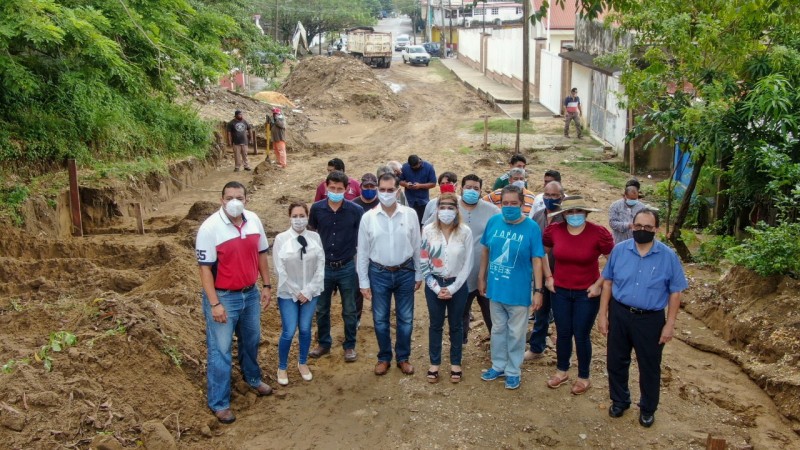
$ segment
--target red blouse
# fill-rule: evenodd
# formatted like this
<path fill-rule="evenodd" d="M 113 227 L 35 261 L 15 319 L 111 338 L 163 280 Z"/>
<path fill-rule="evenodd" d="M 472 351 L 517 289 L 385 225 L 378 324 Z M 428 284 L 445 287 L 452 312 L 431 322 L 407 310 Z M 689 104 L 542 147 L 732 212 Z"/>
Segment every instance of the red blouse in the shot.
<path fill-rule="evenodd" d="M 614 240 L 609 231 L 604 227 L 587 221 L 584 229 L 579 235 L 570 235 L 565 222 L 551 224 L 545 230 L 543 237 L 543 243 L 546 248 L 552 248 L 552 252 L 549 256 L 555 259 L 554 283 L 558 287 L 575 290 L 583 290 L 588 288 L 599 278 L 599 266 L 598 259 L 600 255 L 609 255 L 614 246 Z"/>

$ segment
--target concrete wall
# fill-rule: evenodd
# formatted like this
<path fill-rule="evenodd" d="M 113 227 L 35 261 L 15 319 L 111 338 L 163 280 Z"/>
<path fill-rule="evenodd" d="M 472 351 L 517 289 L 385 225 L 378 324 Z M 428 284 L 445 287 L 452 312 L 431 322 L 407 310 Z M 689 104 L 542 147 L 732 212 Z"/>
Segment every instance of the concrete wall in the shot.
<path fill-rule="evenodd" d="M 484 72 L 486 76 L 499 82 L 522 89 L 523 66 L 522 62 L 523 42 L 522 35 L 524 30 L 520 27 L 501 29 L 487 29 L 486 46 L 485 61 L 481 61 L 481 29 L 459 29 L 459 59 L 467 64 Z M 531 88 L 534 98 L 536 90 L 536 81 L 534 76 L 536 64 L 535 42 L 531 37 L 529 52 L 529 61 L 531 80 Z"/>
<path fill-rule="evenodd" d="M 578 20 L 576 24 L 575 36 L 575 50 L 582 51 L 594 55 L 601 55 L 614 52 L 619 48 L 630 47 L 634 41 L 632 35 L 626 33 L 615 36 L 614 30 L 605 28 L 601 22 L 584 20 Z"/>

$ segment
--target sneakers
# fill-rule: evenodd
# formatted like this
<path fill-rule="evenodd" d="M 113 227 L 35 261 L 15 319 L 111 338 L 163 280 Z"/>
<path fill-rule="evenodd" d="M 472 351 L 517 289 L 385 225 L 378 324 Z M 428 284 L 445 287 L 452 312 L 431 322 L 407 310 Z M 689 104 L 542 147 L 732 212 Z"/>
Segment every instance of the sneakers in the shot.
<path fill-rule="evenodd" d="M 344 358 L 345 362 L 355 362 L 357 359 L 357 354 L 355 349 L 346 349 L 344 352 Z"/>
<path fill-rule="evenodd" d="M 482 373 L 481 378 L 482 380 L 487 381 L 491 381 L 495 380 L 500 377 L 505 377 L 505 373 L 497 371 L 492 368 L 489 369 Z"/>
<path fill-rule="evenodd" d="M 521 380 L 520 376 L 507 376 L 505 382 L 505 389 L 514 390 L 518 388 L 519 388 Z"/>

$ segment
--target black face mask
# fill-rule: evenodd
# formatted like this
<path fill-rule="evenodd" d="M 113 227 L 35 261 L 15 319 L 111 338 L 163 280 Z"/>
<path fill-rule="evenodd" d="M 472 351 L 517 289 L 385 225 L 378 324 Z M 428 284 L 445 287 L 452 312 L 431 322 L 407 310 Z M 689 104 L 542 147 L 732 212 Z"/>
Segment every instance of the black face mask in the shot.
<path fill-rule="evenodd" d="M 645 230 L 633 230 L 633 238 L 636 243 L 641 244 L 645 244 L 649 243 L 653 241 L 655 236 L 655 231 L 649 232 Z"/>

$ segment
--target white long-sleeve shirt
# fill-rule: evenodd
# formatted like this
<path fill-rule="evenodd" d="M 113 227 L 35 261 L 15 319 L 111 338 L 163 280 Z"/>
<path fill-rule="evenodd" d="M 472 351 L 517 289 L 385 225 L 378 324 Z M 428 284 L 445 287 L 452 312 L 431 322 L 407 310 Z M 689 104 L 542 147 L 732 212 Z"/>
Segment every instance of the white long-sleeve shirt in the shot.
<path fill-rule="evenodd" d="M 444 233 L 433 223 L 425 226 L 422 232 L 421 257 L 421 267 L 427 285 L 434 293 L 439 294 L 441 287 L 435 277 L 448 278 L 455 278 L 452 284 L 446 286 L 452 295 L 463 286 L 470 274 L 473 261 L 473 250 L 472 233 L 469 227 L 462 223 L 451 234 L 449 239 L 445 239 Z"/>
<path fill-rule="evenodd" d="M 281 298 L 290 298 L 297 302 L 297 296 L 302 293 L 309 300 L 323 292 L 324 282 L 324 264 L 325 260 L 323 247 L 318 233 L 307 230 L 300 234 L 291 229 L 277 235 L 273 244 L 273 264 L 278 275 L 277 296 Z M 306 252 L 301 256 L 301 245 L 297 239 L 301 234 L 307 241 Z"/>
<path fill-rule="evenodd" d="M 416 281 L 422 281 L 422 275 L 420 265 L 420 246 L 421 242 L 419 222 L 416 212 L 412 208 L 398 204 L 391 218 L 381 206 L 374 208 L 363 215 L 361 221 L 358 234 L 357 267 L 360 288 L 365 289 L 370 288 L 369 271 L 369 261 L 385 266 L 397 266 L 402 264 L 410 258 L 413 258 Z"/>

